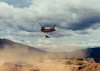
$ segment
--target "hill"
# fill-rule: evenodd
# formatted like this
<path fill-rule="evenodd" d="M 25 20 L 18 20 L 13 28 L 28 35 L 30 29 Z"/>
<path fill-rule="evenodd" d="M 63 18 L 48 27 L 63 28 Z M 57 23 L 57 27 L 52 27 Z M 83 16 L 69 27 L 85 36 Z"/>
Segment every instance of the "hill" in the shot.
<path fill-rule="evenodd" d="M 12 41 L 7 39 L 0 39 L 0 60 L 7 61 L 24 61 L 22 62 L 26 61 L 25 62 L 28 60 L 30 60 L 30 61 L 34 59 L 40 58 L 44 56 L 45 56 L 45 55 L 47 52 L 43 50 L 38 49 L 33 47 L 30 47 L 30 46 L 15 42 Z"/>

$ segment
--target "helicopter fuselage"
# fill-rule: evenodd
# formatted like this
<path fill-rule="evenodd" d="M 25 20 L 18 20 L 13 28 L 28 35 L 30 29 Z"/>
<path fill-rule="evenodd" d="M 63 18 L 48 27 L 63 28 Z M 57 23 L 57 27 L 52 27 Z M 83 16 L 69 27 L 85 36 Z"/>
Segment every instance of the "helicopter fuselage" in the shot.
<path fill-rule="evenodd" d="M 41 29 L 42 32 L 51 32 L 55 31 L 55 28 L 52 28 L 48 29 Z"/>

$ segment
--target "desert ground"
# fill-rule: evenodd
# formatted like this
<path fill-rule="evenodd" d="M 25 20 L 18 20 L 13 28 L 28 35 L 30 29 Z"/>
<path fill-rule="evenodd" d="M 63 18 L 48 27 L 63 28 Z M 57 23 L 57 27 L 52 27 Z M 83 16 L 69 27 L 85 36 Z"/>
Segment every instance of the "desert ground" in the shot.
<path fill-rule="evenodd" d="M 5 63 L 1 62 L 0 67 L 0 71 L 100 71 L 100 63 L 96 63 L 93 59 L 85 59 L 79 58 L 81 59 L 75 58 L 77 59 L 73 58 L 68 58 L 64 59 L 43 59 L 36 61 L 38 60 L 36 60 L 32 62 L 27 63 L 29 62 L 25 63 L 26 62 L 3 62 Z"/>
<path fill-rule="evenodd" d="M 70 53 L 66 52 L 59 52 L 61 53 L 55 52 L 49 52 L 42 50 L 32 47 L 18 43 L 10 41 L 11 40 L 4 39 L 0 39 L 0 71 L 100 71 L 100 59 L 98 58 L 100 54 L 99 53 L 99 48 L 93 49 L 92 49 L 91 53 L 89 52 L 91 50 L 89 49 L 88 48 L 89 51 L 86 50 L 80 50 L 73 52 Z M 94 52 L 98 51 L 97 52 L 97 53 Z M 89 57 L 93 56 L 92 57 L 92 58 Z"/>

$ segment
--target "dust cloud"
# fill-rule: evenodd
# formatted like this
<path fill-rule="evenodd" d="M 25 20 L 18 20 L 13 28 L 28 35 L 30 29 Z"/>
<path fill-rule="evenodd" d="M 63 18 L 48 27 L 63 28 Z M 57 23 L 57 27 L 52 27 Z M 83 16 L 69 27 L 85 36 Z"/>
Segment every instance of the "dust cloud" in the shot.
<path fill-rule="evenodd" d="M 72 52 L 68 53 L 70 52 L 46 52 L 46 51 L 35 48 L 29 46 L 14 42 L 4 39 L 0 39 L 0 71 L 100 71 L 100 63 L 97 63 L 92 59 L 91 58 L 89 59 L 86 57 L 89 55 L 87 50 L 80 50 Z M 100 58 L 99 61 L 100 62 Z"/>
<path fill-rule="evenodd" d="M 68 70 L 66 71 L 71 71 L 71 67 L 63 63 L 64 62 L 59 59 L 55 58 L 54 58 L 53 54 L 50 54 L 44 51 L 36 49 L 31 49 L 27 46 L 22 45 L 18 44 L 7 45 L 5 43 L 0 50 L 0 70 L 3 71 L 64 71 Z"/>

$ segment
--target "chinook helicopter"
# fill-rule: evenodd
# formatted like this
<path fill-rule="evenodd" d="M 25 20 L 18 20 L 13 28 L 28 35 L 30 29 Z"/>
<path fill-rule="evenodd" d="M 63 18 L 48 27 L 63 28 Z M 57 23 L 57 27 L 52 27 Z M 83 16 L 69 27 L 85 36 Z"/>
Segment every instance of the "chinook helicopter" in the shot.
<path fill-rule="evenodd" d="M 52 34 L 50 33 L 56 31 L 55 26 L 57 25 L 55 24 L 50 28 L 46 28 L 42 25 L 39 23 L 41 27 L 41 32 L 48 33 Z M 45 34 L 45 38 L 50 38 L 50 36 L 46 35 Z"/>

